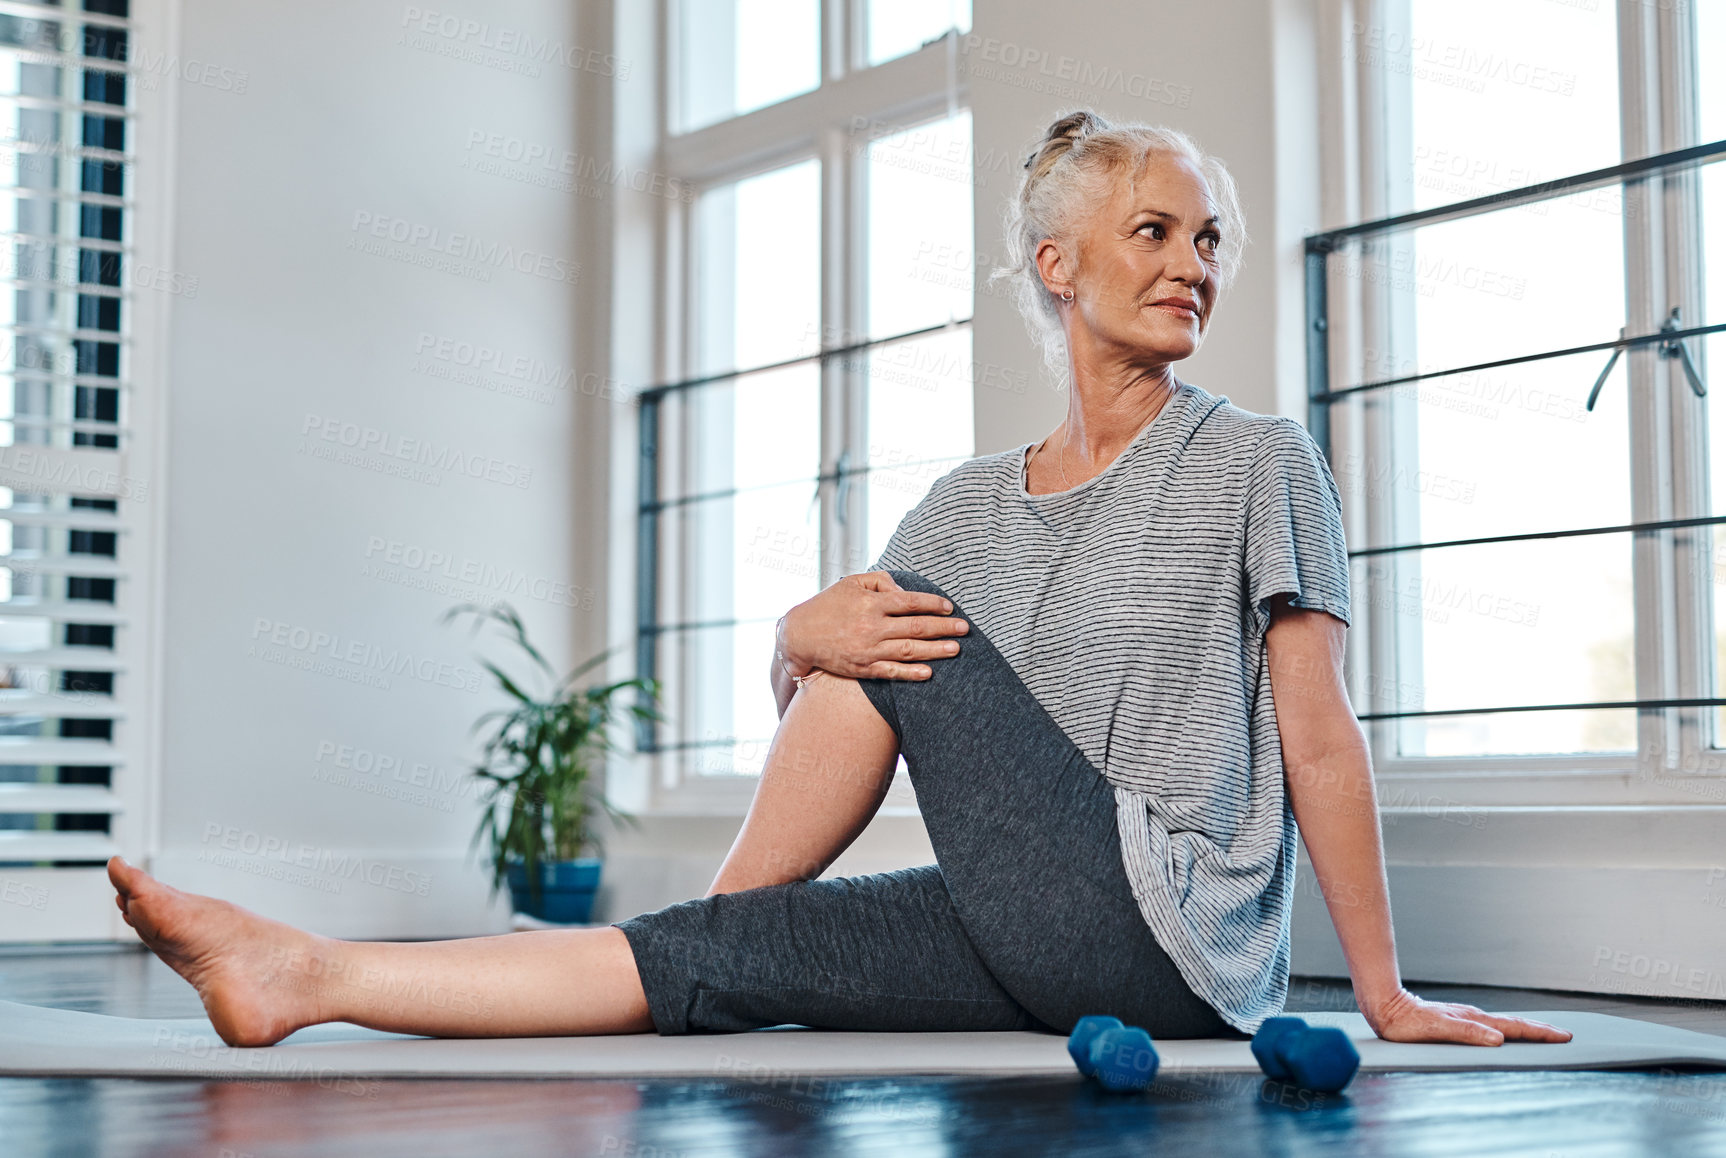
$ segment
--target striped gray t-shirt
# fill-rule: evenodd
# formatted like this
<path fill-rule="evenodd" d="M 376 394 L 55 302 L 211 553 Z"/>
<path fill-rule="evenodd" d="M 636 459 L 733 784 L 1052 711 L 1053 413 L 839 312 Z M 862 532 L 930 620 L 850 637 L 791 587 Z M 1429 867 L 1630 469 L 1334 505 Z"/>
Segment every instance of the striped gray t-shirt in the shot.
<path fill-rule="evenodd" d="M 1280 1009 L 1286 996 L 1297 828 L 1285 797 L 1283 765 L 1263 640 L 1272 595 L 1291 593 L 1294 604 L 1349 619 L 1349 576 L 1337 487 L 1315 441 L 1292 419 L 1254 414 L 1190 384 L 1180 384 L 1157 415 L 1104 471 L 1067 491 L 1030 496 L 1023 485 L 1028 446 L 969 460 L 942 477 L 900 523 L 874 567 L 915 571 L 942 588 L 990 639 L 1056 722 L 1114 786 L 1125 868 L 1146 921 L 1194 991 L 1245 1032 Z"/>

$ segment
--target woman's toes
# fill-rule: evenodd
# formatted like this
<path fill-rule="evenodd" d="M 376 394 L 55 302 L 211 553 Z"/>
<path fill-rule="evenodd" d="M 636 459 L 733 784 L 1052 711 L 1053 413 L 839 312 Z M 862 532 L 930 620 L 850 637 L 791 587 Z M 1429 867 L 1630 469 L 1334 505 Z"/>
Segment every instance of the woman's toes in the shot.
<path fill-rule="evenodd" d="M 110 881 L 122 899 L 131 891 L 131 884 L 135 870 L 119 856 L 113 856 L 107 863 L 107 871 Z"/>

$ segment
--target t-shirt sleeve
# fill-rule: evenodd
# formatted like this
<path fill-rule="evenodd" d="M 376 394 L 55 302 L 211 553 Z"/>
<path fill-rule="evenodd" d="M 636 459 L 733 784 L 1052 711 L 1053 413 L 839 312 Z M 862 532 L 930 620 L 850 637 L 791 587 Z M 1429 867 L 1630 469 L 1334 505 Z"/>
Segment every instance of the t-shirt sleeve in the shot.
<path fill-rule="evenodd" d="M 933 488 L 913 508 L 904 515 L 892 533 L 877 559 L 869 569 L 873 571 L 894 570 L 920 570 L 917 560 L 919 540 L 923 537 L 920 531 Z"/>
<path fill-rule="evenodd" d="M 915 565 L 910 560 L 910 553 L 908 547 L 909 536 L 905 525 L 910 519 L 914 510 L 906 515 L 892 534 L 876 561 L 868 569 L 872 571 L 899 570 L 916 570 Z"/>
<path fill-rule="evenodd" d="M 1279 419 L 1256 448 L 1249 478 L 1246 511 L 1245 584 L 1256 629 L 1261 633 L 1270 626 L 1269 599 L 1288 593 L 1294 606 L 1324 611 L 1347 623 L 1349 619 L 1349 563 L 1344 539 L 1339 490 L 1319 448 L 1306 429 L 1292 419 Z"/>
<path fill-rule="evenodd" d="M 950 471 L 936 479 L 915 505 L 901 519 L 870 570 L 904 570 L 920 572 L 924 569 L 931 534 L 938 520 L 933 517 L 932 510 L 940 501 L 947 484 L 953 477 L 956 471 Z"/>

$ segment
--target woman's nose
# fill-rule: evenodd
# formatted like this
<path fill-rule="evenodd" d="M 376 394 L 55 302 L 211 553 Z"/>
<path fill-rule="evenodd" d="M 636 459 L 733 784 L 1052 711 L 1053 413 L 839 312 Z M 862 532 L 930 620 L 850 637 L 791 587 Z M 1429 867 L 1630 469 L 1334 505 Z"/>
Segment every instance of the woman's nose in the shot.
<path fill-rule="evenodd" d="M 1195 245 L 1175 248 L 1165 272 L 1169 278 L 1195 287 L 1205 280 L 1207 271 Z"/>

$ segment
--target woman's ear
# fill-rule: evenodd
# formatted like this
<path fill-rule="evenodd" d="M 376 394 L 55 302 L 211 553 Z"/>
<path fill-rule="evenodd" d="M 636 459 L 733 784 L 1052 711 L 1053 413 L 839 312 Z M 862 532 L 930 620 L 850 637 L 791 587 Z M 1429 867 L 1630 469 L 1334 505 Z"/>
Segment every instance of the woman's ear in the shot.
<path fill-rule="evenodd" d="M 1074 289 L 1072 278 L 1074 264 L 1067 256 L 1062 246 L 1051 238 L 1045 238 L 1039 243 L 1035 253 L 1035 262 L 1045 288 L 1054 296 L 1060 297 Z"/>

